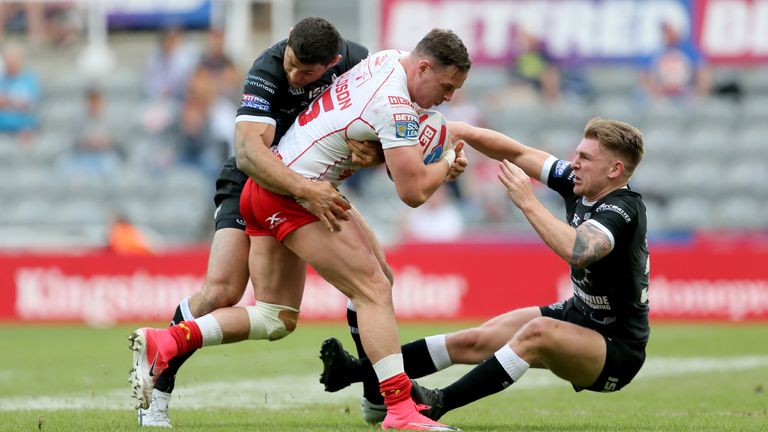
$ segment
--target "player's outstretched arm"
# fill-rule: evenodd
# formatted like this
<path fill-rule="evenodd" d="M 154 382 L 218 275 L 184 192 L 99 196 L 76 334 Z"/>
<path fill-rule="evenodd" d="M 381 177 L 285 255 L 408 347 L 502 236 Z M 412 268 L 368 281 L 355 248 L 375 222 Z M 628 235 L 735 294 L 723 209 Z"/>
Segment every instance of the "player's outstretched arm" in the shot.
<path fill-rule="evenodd" d="M 454 150 L 444 152 L 443 158 L 437 162 L 425 165 L 421 158 L 421 153 L 418 145 L 385 149 L 384 153 L 387 165 L 399 196 L 404 203 L 411 207 L 418 207 L 426 201 L 446 179 L 449 169 L 454 163 L 456 156 Z"/>
<path fill-rule="evenodd" d="M 556 217 L 537 200 L 533 192 L 530 179 L 520 168 L 508 161 L 504 160 L 500 164 L 500 173 L 498 177 L 507 190 L 509 196 L 515 204 L 523 213 L 543 241 L 558 255 L 571 265 L 578 268 L 585 267 L 606 256 L 612 249 L 611 240 L 603 231 L 588 221 L 575 229 Z"/>
<path fill-rule="evenodd" d="M 454 139 L 461 139 L 474 148 L 489 157 L 501 161 L 505 159 L 520 167 L 528 176 L 536 179 L 540 178 L 542 168 L 545 162 L 551 155 L 546 152 L 525 145 L 499 132 L 484 128 L 476 127 L 463 122 L 448 122 L 448 128 Z"/>
<path fill-rule="evenodd" d="M 312 181 L 303 177 L 286 167 L 268 147 L 274 139 L 275 128 L 271 124 L 255 122 L 237 122 L 235 134 L 236 158 L 237 167 L 255 181 L 265 188 L 275 193 L 292 196 L 299 198 L 306 209 L 319 218 L 330 231 L 341 230 L 339 220 L 348 220 L 349 216 L 346 212 L 351 206 L 329 182 Z"/>

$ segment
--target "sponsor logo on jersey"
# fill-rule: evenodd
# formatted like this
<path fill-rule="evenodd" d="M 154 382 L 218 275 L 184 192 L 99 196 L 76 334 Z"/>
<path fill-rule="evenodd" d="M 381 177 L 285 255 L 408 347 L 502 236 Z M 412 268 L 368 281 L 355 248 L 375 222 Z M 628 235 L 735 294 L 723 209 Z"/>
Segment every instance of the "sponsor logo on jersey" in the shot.
<path fill-rule="evenodd" d="M 618 214 L 624 218 L 627 223 L 631 222 L 631 219 L 627 213 L 620 207 L 616 205 L 612 204 L 603 203 L 595 209 L 596 214 L 603 211 L 610 211 Z"/>
<path fill-rule="evenodd" d="M 397 106 L 406 106 L 412 108 L 413 108 L 413 105 L 411 101 L 406 98 L 399 96 L 388 96 L 388 100 L 390 105 Z"/>
<path fill-rule="evenodd" d="M 271 216 L 265 219 L 265 221 L 268 225 L 268 229 L 273 229 L 279 225 L 287 220 L 287 219 L 279 216 L 280 212 L 276 212 Z"/>
<path fill-rule="evenodd" d="M 554 173 L 555 177 L 562 177 L 563 174 L 566 169 L 570 166 L 570 162 L 563 160 L 558 160 L 555 166 L 555 171 Z"/>
<path fill-rule="evenodd" d="M 413 120 L 395 121 L 395 137 L 398 138 L 413 139 L 417 138 L 419 126 L 418 122 L 413 115 Z"/>
<path fill-rule="evenodd" d="M 571 226 L 576 227 L 580 225 L 582 221 L 581 221 L 580 217 L 576 214 L 574 214 L 571 221 Z"/>
<path fill-rule="evenodd" d="M 243 94 L 242 101 L 242 107 L 248 107 L 253 108 L 264 111 L 271 111 L 271 102 L 262 97 L 254 94 Z"/>
<path fill-rule="evenodd" d="M 418 122 L 417 116 L 413 114 L 409 113 L 396 113 L 392 115 L 394 116 L 393 117 L 396 122 L 409 122 L 407 121 L 414 122 Z"/>
<path fill-rule="evenodd" d="M 248 74 L 245 81 L 245 86 L 252 86 L 260 88 L 270 93 L 270 94 L 274 94 L 277 87 L 276 84 L 263 78 L 263 77 L 252 74 Z"/>

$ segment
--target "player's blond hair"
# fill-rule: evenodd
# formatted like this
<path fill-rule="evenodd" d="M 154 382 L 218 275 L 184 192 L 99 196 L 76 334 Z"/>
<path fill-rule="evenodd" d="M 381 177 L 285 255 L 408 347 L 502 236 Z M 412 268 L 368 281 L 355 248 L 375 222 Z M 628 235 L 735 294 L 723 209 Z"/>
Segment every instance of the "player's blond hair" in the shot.
<path fill-rule="evenodd" d="M 623 160 L 627 177 L 631 177 L 635 169 L 642 159 L 644 154 L 643 136 L 639 129 L 626 123 L 620 121 L 598 118 L 594 118 L 587 123 L 584 132 L 584 138 L 595 139 L 603 146 L 607 149 L 619 155 Z"/>

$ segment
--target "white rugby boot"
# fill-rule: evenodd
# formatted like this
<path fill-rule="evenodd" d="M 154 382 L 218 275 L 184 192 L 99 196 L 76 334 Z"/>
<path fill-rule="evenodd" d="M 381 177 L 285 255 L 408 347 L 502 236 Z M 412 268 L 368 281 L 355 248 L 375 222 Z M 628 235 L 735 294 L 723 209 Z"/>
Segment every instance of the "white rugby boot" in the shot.
<path fill-rule="evenodd" d="M 370 402 L 363 396 L 361 399 L 361 413 L 363 418 L 367 423 L 371 424 L 375 424 L 379 423 L 383 421 L 387 414 L 387 408 L 385 404 L 374 404 Z"/>
<path fill-rule="evenodd" d="M 158 427 L 171 428 L 172 426 L 168 413 L 169 402 L 170 402 L 172 395 L 169 393 L 165 393 L 153 388 L 149 409 L 138 408 L 138 424 L 142 427 Z"/>

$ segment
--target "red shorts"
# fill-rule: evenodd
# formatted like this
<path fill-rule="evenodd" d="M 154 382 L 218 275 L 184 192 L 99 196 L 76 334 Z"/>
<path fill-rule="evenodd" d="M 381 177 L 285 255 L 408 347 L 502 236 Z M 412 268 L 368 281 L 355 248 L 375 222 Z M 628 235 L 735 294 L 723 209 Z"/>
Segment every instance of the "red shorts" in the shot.
<path fill-rule="evenodd" d="M 292 197 L 275 194 L 265 189 L 249 178 L 245 184 L 240 199 L 240 212 L 246 224 L 246 233 L 251 236 L 264 236 L 271 235 L 281 242 L 290 233 L 302 226 L 320 220 L 302 206 Z"/>

